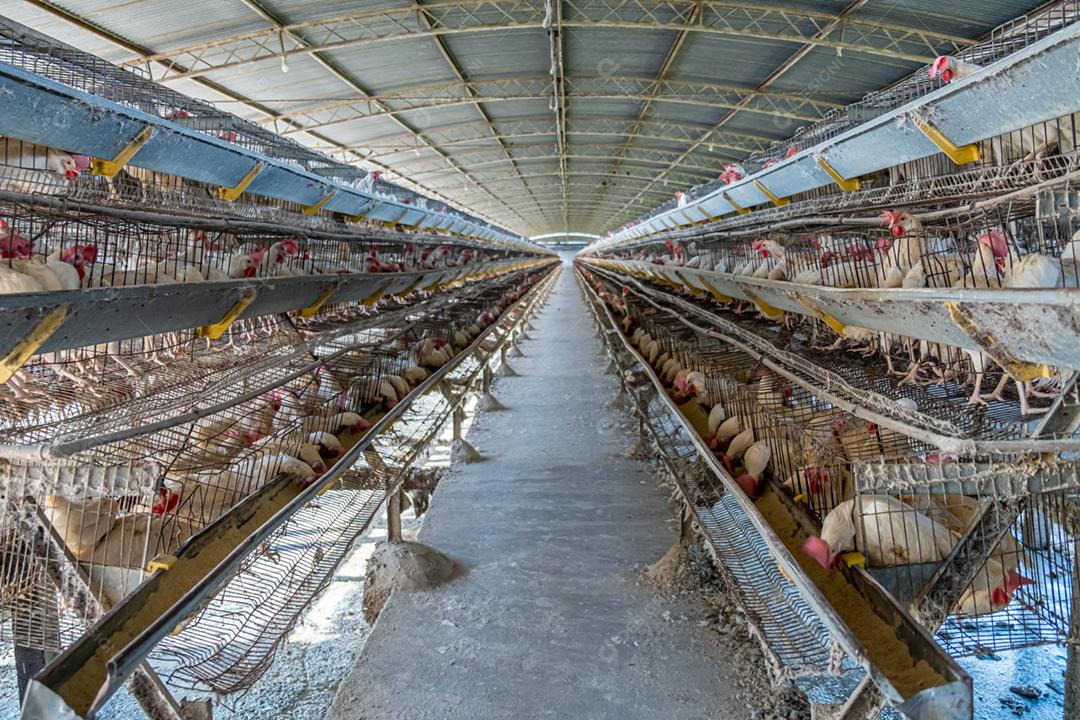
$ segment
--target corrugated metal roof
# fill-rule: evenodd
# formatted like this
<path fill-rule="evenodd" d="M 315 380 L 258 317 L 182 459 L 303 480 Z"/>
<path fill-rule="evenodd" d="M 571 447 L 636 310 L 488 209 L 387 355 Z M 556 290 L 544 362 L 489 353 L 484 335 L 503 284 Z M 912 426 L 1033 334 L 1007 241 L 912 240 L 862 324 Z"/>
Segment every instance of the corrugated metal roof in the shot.
<path fill-rule="evenodd" d="M 662 202 L 683 184 L 698 181 L 772 139 L 784 139 L 835 104 L 849 103 L 916 70 L 922 60 L 980 37 L 999 24 L 1040 5 L 1040 0 L 791 0 L 782 2 L 583 0 L 560 4 L 561 73 L 558 84 L 552 80 L 552 38 L 545 28 L 545 0 L 466 0 L 431 4 L 401 0 L 127 0 L 57 0 L 56 12 L 24 2 L 2 10 L 15 20 L 115 62 L 138 62 L 175 88 L 328 151 L 348 149 L 423 189 L 440 191 L 466 209 L 526 235 L 559 230 L 603 232 Z M 558 137 L 565 132 L 566 178 L 559 174 Z M 566 95 L 565 123 L 557 122 L 553 97 Z"/>

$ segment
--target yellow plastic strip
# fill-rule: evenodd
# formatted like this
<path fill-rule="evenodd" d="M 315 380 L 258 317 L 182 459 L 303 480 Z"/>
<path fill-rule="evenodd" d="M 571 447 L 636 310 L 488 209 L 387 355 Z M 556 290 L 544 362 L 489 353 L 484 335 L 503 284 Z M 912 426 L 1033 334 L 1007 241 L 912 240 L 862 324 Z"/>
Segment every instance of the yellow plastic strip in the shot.
<path fill-rule="evenodd" d="M 399 292 L 395 293 L 395 297 L 405 297 L 412 293 L 417 287 L 421 281 L 421 277 L 417 277 L 407 288 Z"/>
<path fill-rule="evenodd" d="M 955 165 L 961 165 L 980 160 L 979 146 L 973 144 L 958 146 L 953 143 L 939 130 L 922 118 L 914 115 L 913 120 L 917 128 L 946 155 Z"/>
<path fill-rule="evenodd" d="M 763 301 L 754 294 L 743 287 L 743 291 L 755 306 L 769 319 L 778 319 L 784 316 L 784 311 L 769 305 Z"/>
<path fill-rule="evenodd" d="M 1016 357 L 1011 350 L 1001 343 L 988 331 L 981 328 L 967 309 L 952 301 L 946 301 L 944 304 L 948 311 L 953 322 L 979 347 L 1005 370 L 1008 375 L 1020 382 L 1027 382 L 1039 378 L 1049 378 L 1054 377 L 1053 369 L 1049 365 L 1029 363 Z"/>
<path fill-rule="evenodd" d="M 385 283 L 369 297 L 362 300 L 361 303 L 365 306 L 371 306 L 378 302 L 383 296 L 392 283 L 392 281 Z"/>
<path fill-rule="evenodd" d="M 223 187 L 218 187 L 218 197 L 222 200 L 232 202 L 238 199 L 264 167 L 263 161 L 258 161 L 252 168 L 236 186 L 231 188 Z"/>
<path fill-rule="evenodd" d="M 177 561 L 177 557 L 173 555 L 159 555 L 147 562 L 147 572 L 153 572 L 159 570 L 168 571 L 174 566 Z"/>
<path fill-rule="evenodd" d="M 215 340 L 220 338 L 228 329 L 231 325 L 255 299 L 257 295 L 257 290 L 252 288 L 242 297 L 235 303 L 219 322 L 198 329 L 197 334 L 200 337 L 204 337 Z"/>
<path fill-rule="evenodd" d="M 350 222 L 357 223 L 363 220 L 367 215 L 370 211 L 376 207 L 376 203 L 371 205 L 355 215 L 349 216 L 347 218 Z"/>
<path fill-rule="evenodd" d="M 715 286 L 711 283 L 703 275 L 701 279 L 703 283 L 713 296 L 718 302 L 727 304 L 732 302 L 733 298 L 718 291 Z"/>
<path fill-rule="evenodd" d="M 96 158 L 92 160 L 92 174 L 108 178 L 114 177 L 149 140 L 153 135 L 154 129 L 151 125 L 142 129 L 112 160 L 107 160 Z"/>
<path fill-rule="evenodd" d="M 296 313 L 299 317 L 308 318 L 314 316 L 329 299 L 338 289 L 338 283 L 334 282 L 329 285 L 318 297 L 311 305 L 301 309 Z"/>
<path fill-rule="evenodd" d="M 705 296 L 705 291 L 699 288 L 692 283 L 684 273 L 678 270 L 674 270 L 673 272 L 682 282 L 682 287 L 695 296 Z"/>
<path fill-rule="evenodd" d="M 749 214 L 751 210 L 744 208 L 734 201 L 727 193 L 723 193 L 722 195 L 727 202 L 733 206 L 738 214 L 743 215 Z"/>
<path fill-rule="evenodd" d="M 66 317 L 69 309 L 67 305 L 55 307 L 48 311 L 27 335 L 15 345 L 7 355 L 0 359 L 0 385 L 5 383 L 24 365 L 62 324 Z"/>
<path fill-rule="evenodd" d="M 824 157 L 819 156 L 815 158 L 817 163 L 843 192 L 849 192 L 858 191 L 861 185 L 859 178 L 844 178 L 826 161 Z"/>
<path fill-rule="evenodd" d="M 790 199 L 786 198 L 779 198 L 770 191 L 758 180 L 754 180 L 754 184 L 762 193 L 766 195 L 775 206 L 782 206 L 790 204 Z"/>
<path fill-rule="evenodd" d="M 809 309 L 816 318 L 824 322 L 837 334 L 842 336 L 847 325 L 823 310 L 814 303 L 806 298 L 796 295 L 798 301 L 804 306 Z"/>
<path fill-rule="evenodd" d="M 313 216 L 322 209 L 329 200 L 333 198 L 337 191 L 337 189 L 332 189 L 330 192 L 313 205 L 303 207 L 302 212 L 304 215 Z"/>

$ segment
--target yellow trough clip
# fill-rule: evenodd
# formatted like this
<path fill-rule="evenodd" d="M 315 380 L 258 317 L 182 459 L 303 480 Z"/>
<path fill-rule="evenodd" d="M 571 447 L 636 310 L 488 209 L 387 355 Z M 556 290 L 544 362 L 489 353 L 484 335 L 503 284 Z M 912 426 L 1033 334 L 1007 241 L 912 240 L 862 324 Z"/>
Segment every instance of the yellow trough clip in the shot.
<path fill-rule="evenodd" d="M 5 383 L 24 365 L 64 322 L 69 309 L 68 305 L 56 306 L 48 311 L 23 339 L 18 342 L 7 355 L 0 359 L 0 385 Z"/>
<path fill-rule="evenodd" d="M 216 340 L 220 338 L 228 329 L 231 325 L 255 299 L 257 295 L 257 290 L 252 288 L 242 296 L 224 316 L 221 320 L 214 324 L 199 328 L 197 332 L 197 336 Z"/>
<path fill-rule="evenodd" d="M 153 572 L 159 570 L 166 571 L 170 570 L 174 566 L 178 559 L 176 556 L 163 554 L 164 555 L 159 555 L 147 562 L 147 572 Z"/>
<path fill-rule="evenodd" d="M 736 212 L 741 215 L 750 214 L 751 210 L 744 208 L 737 203 L 725 192 L 722 195 L 725 200 L 731 205 L 735 208 Z"/>
<path fill-rule="evenodd" d="M 808 496 L 805 494 L 798 494 L 793 497 L 793 502 L 804 504 L 804 505 L 808 504 L 809 500 Z"/>
<path fill-rule="evenodd" d="M 916 127 L 947 156 L 955 165 L 962 165 L 976 161 L 980 159 L 979 145 L 973 144 L 958 146 L 945 137 L 942 132 L 921 117 L 913 116 L 913 121 Z"/>
<path fill-rule="evenodd" d="M 296 315 L 303 318 L 313 317 L 338 289 L 338 283 L 334 282 L 327 286 L 314 302 L 310 305 L 297 311 Z"/>
<path fill-rule="evenodd" d="M 422 276 L 416 278 L 407 288 L 394 294 L 395 297 L 405 297 L 412 293 L 417 287 L 421 281 Z"/>
<path fill-rule="evenodd" d="M 219 187 L 217 191 L 219 199 L 226 201 L 232 202 L 238 199 L 262 170 L 264 166 L 264 162 L 258 161 L 241 180 L 237 185 L 231 188 L 223 187 Z"/>
<path fill-rule="evenodd" d="M 1015 356 L 1011 350 L 998 340 L 988 331 L 981 328 L 968 310 L 957 303 L 947 300 L 944 304 L 948 311 L 953 322 L 980 348 L 1005 370 L 1009 376 L 1020 382 L 1027 382 L 1040 378 L 1054 378 L 1053 368 L 1047 365 L 1027 362 Z"/>
<path fill-rule="evenodd" d="M 362 221 L 367 215 L 375 206 L 375 204 L 371 205 L 355 215 L 347 216 L 347 221 L 354 223 L 358 223 Z"/>
<path fill-rule="evenodd" d="M 330 192 L 313 205 L 306 206 L 302 208 L 302 213 L 307 216 L 313 216 L 318 212 L 333 198 L 337 191 L 337 189 L 331 189 Z"/>
<path fill-rule="evenodd" d="M 819 156 L 815 158 L 817 163 L 843 192 L 849 192 L 858 191 L 861 185 L 859 178 L 844 178 L 826 161 L 824 157 Z"/>
<path fill-rule="evenodd" d="M 838 335 L 843 336 L 846 324 L 836 318 L 829 313 L 823 310 L 810 300 L 802 296 L 797 296 L 798 301 L 804 306 L 809 309 L 816 318 L 824 322 Z"/>
<path fill-rule="evenodd" d="M 703 275 L 701 279 L 703 283 L 712 295 L 716 301 L 725 304 L 732 303 L 733 298 L 722 293 L 717 290 L 714 285 L 709 282 Z"/>
<path fill-rule="evenodd" d="M 370 307 L 379 301 L 383 296 L 392 282 L 386 282 L 370 296 L 362 300 L 361 303 L 365 306 Z"/>
<path fill-rule="evenodd" d="M 770 191 L 758 180 L 754 180 L 754 185 L 772 202 L 774 206 L 784 206 L 790 204 L 790 199 L 786 198 L 779 198 Z"/>
<path fill-rule="evenodd" d="M 91 169 L 93 175 L 109 178 L 113 178 L 152 137 L 155 129 L 151 126 L 146 126 L 111 160 L 107 160 L 96 158 L 92 160 Z"/>
<path fill-rule="evenodd" d="M 742 289 L 754 305 L 769 319 L 778 319 L 784 317 L 785 311 L 769 305 L 763 301 L 750 291 L 743 287 Z"/>

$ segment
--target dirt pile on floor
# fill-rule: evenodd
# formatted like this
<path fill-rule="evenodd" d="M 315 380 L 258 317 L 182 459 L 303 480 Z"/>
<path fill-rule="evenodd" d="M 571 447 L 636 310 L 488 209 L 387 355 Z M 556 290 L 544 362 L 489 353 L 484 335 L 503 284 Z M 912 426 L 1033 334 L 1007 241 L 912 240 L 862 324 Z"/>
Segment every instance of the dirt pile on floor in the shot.
<path fill-rule="evenodd" d="M 660 588 L 675 591 L 694 588 L 700 583 L 700 575 L 686 548 L 677 542 L 665 554 L 661 559 L 646 568 L 644 574 L 647 580 L 652 584 Z"/>
<path fill-rule="evenodd" d="M 417 592 L 434 589 L 460 575 L 464 571 L 458 564 L 430 546 L 413 542 L 383 543 L 376 547 L 368 563 L 364 589 L 363 612 L 367 622 L 374 623 L 392 591 Z"/>

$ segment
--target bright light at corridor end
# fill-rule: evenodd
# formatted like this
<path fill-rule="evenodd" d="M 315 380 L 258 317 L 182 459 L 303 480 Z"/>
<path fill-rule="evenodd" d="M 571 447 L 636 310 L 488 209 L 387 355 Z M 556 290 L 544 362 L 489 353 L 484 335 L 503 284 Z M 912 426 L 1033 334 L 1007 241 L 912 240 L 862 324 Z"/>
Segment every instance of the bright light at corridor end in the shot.
<path fill-rule="evenodd" d="M 530 237 L 529 239 L 534 242 L 540 242 L 553 239 L 564 238 L 571 240 L 577 238 L 589 240 L 595 240 L 600 238 L 600 235 L 580 232 L 554 232 Z"/>

